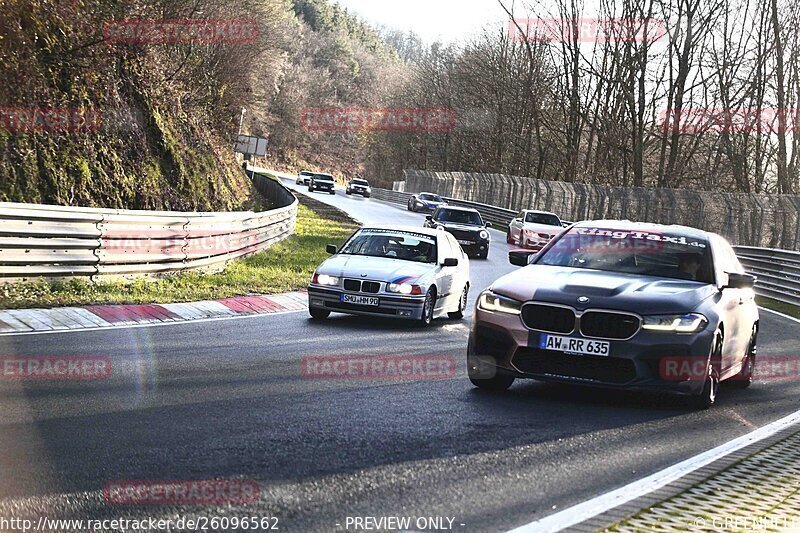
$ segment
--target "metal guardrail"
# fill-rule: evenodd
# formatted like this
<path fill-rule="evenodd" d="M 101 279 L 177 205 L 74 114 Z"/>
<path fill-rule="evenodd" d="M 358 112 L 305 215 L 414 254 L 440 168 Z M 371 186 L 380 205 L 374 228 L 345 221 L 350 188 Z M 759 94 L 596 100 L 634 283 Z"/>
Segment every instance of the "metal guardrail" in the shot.
<path fill-rule="evenodd" d="M 800 306 L 800 252 L 775 249 L 740 246 L 733 247 L 746 270 L 759 278 L 755 287 L 757 294 L 788 304 Z M 500 227 L 507 226 L 516 213 L 515 211 L 479 203 L 451 198 L 443 198 L 452 205 L 476 208 L 485 219 Z M 405 192 L 373 188 L 373 198 L 397 204 L 406 205 L 413 194 Z"/>
<path fill-rule="evenodd" d="M 188 270 L 219 270 L 230 261 L 262 250 L 292 234 L 295 229 L 298 201 L 290 191 L 277 182 L 264 176 L 256 175 L 253 180 L 257 190 L 277 208 L 260 213 L 248 212 L 212 213 L 136 211 L 9 203 L 0 203 L 0 282 L 13 282 L 42 277 L 53 278 L 86 277 L 92 279 L 103 278 L 149 276 Z"/>
<path fill-rule="evenodd" d="M 800 306 L 800 252 L 776 249 L 741 246 L 734 246 L 735 250 L 741 262 L 747 271 L 758 277 L 756 288 L 757 294 L 788 304 Z"/>

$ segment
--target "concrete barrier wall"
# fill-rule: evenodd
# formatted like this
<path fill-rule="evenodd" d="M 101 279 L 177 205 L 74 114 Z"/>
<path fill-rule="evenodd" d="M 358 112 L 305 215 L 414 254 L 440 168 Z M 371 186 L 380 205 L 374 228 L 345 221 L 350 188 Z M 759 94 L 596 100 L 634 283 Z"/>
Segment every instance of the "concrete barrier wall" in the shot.
<path fill-rule="evenodd" d="M 719 233 L 736 245 L 800 250 L 800 196 L 728 193 L 671 189 L 629 188 L 538 180 L 530 178 L 491 174 L 405 170 L 405 185 L 396 184 L 406 192 L 432 192 L 444 196 L 483 203 L 514 210 L 537 209 L 555 212 L 564 219 L 576 221 L 591 219 L 625 219 L 655 223 L 687 225 Z"/>

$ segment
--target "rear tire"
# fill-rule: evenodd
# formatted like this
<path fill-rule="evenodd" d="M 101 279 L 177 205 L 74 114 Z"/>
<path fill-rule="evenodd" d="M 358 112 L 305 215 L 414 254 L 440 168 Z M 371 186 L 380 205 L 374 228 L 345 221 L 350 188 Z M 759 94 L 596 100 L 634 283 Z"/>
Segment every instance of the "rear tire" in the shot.
<path fill-rule="evenodd" d="M 326 319 L 330 316 L 331 312 L 327 310 L 316 308 L 309 308 L 309 313 L 312 319 L 318 320 L 322 320 Z"/>
<path fill-rule="evenodd" d="M 468 286 L 465 286 L 459 301 L 459 309 L 454 312 L 449 312 L 448 315 L 451 319 L 463 319 L 467 305 L 468 293 Z"/>

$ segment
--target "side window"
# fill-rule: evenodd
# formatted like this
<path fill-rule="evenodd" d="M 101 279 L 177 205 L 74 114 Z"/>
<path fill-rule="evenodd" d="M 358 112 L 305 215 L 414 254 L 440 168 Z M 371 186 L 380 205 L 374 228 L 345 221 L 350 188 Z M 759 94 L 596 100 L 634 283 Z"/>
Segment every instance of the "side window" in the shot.
<path fill-rule="evenodd" d="M 463 250 L 460 245 L 457 241 L 452 235 L 448 233 L 448 240 L 450 241 L 450 245 L 453 251 L 453 256 L 461 260 L 464 258 L 464 254 Z"/>
<path fill-rule="evenodd" d="M 727 241 L 717 236 L 713 241 L 714 251 L 715 270 L 717 275 L 717 281 L 722 280 L 726 283 L 727 277 L 724 273 L 744 273 L 744 270 L 734 252 L 732 248 Z"/>
<path fill-rule="evenodd" d="M 744 269 L 730 244 L 723 239 L 722 244 L 726 251 L 728 258 L 728 272 L 742 274 L 744 274 Z"/>
<path fill-rule="evenodd" d="M 437 240 L 439 251 L 438 250 L 439 256 L 438 260 L 439 264 L 448 258 L 453 257 L 450 243 L 448 238 L 449 234 L 442 232 L 437 232 L 441 234 L 439 234 Z"/>

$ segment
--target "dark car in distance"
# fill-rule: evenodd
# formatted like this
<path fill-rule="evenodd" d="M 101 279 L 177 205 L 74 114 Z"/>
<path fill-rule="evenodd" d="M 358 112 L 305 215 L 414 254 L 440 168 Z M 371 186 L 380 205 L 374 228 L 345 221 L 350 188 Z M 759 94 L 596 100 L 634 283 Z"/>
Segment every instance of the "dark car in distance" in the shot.
<path fill-rule="evenodd" d="M 430 228 L 442 229 L 452 234 L 468 256 L 484 259 L 488 258 L 491 239 L 488 229 L 492 224 L 484 221 L 478 210 L 470 208 L 450 206 L 443 206 L 437 208 L 432 215 L 427 216 L 424 226 Z"/>
<path fill-rule="evenodd" d="M 432 212 L 439 207 L 447 205 L 443 198 L 438 195 L 431 193 L 424 192 L 415 194 L 410 197 L 407 206 L 407 210 L 415 212 L 423 211 L 428 212 Z"/>
<path fill-rule="evenodd" d="M 329 174 L 315 173 L 308 182 L 308 192 L 321 191 L 329 192 L 329 194 L 334 195 L 335 193 L 335 184 L 334 177 Z"/>
<path fill-rule="evenodd" d="M 733 386 L 746 387 L 752 383 L 756 363 L 759 314 L 754 291 L 755 278 L 745 272 L 728 241 L 716 234 L 682 226 L 663 226 L 622 221 L 592 221 L 575 224 L 536 253 L 530 250 L 516 250 L 509 253 L 511 263 L 526 266 L 495 281 L 478 299 L 468 346 L 468 375 L 475 386 L 492 389 L 506 389 L 519 377 L 608 388 L 662 392 L 686 396 L 696 407 L 707 408 L 715 402 L 720 381 L 730 380 Z"/>

